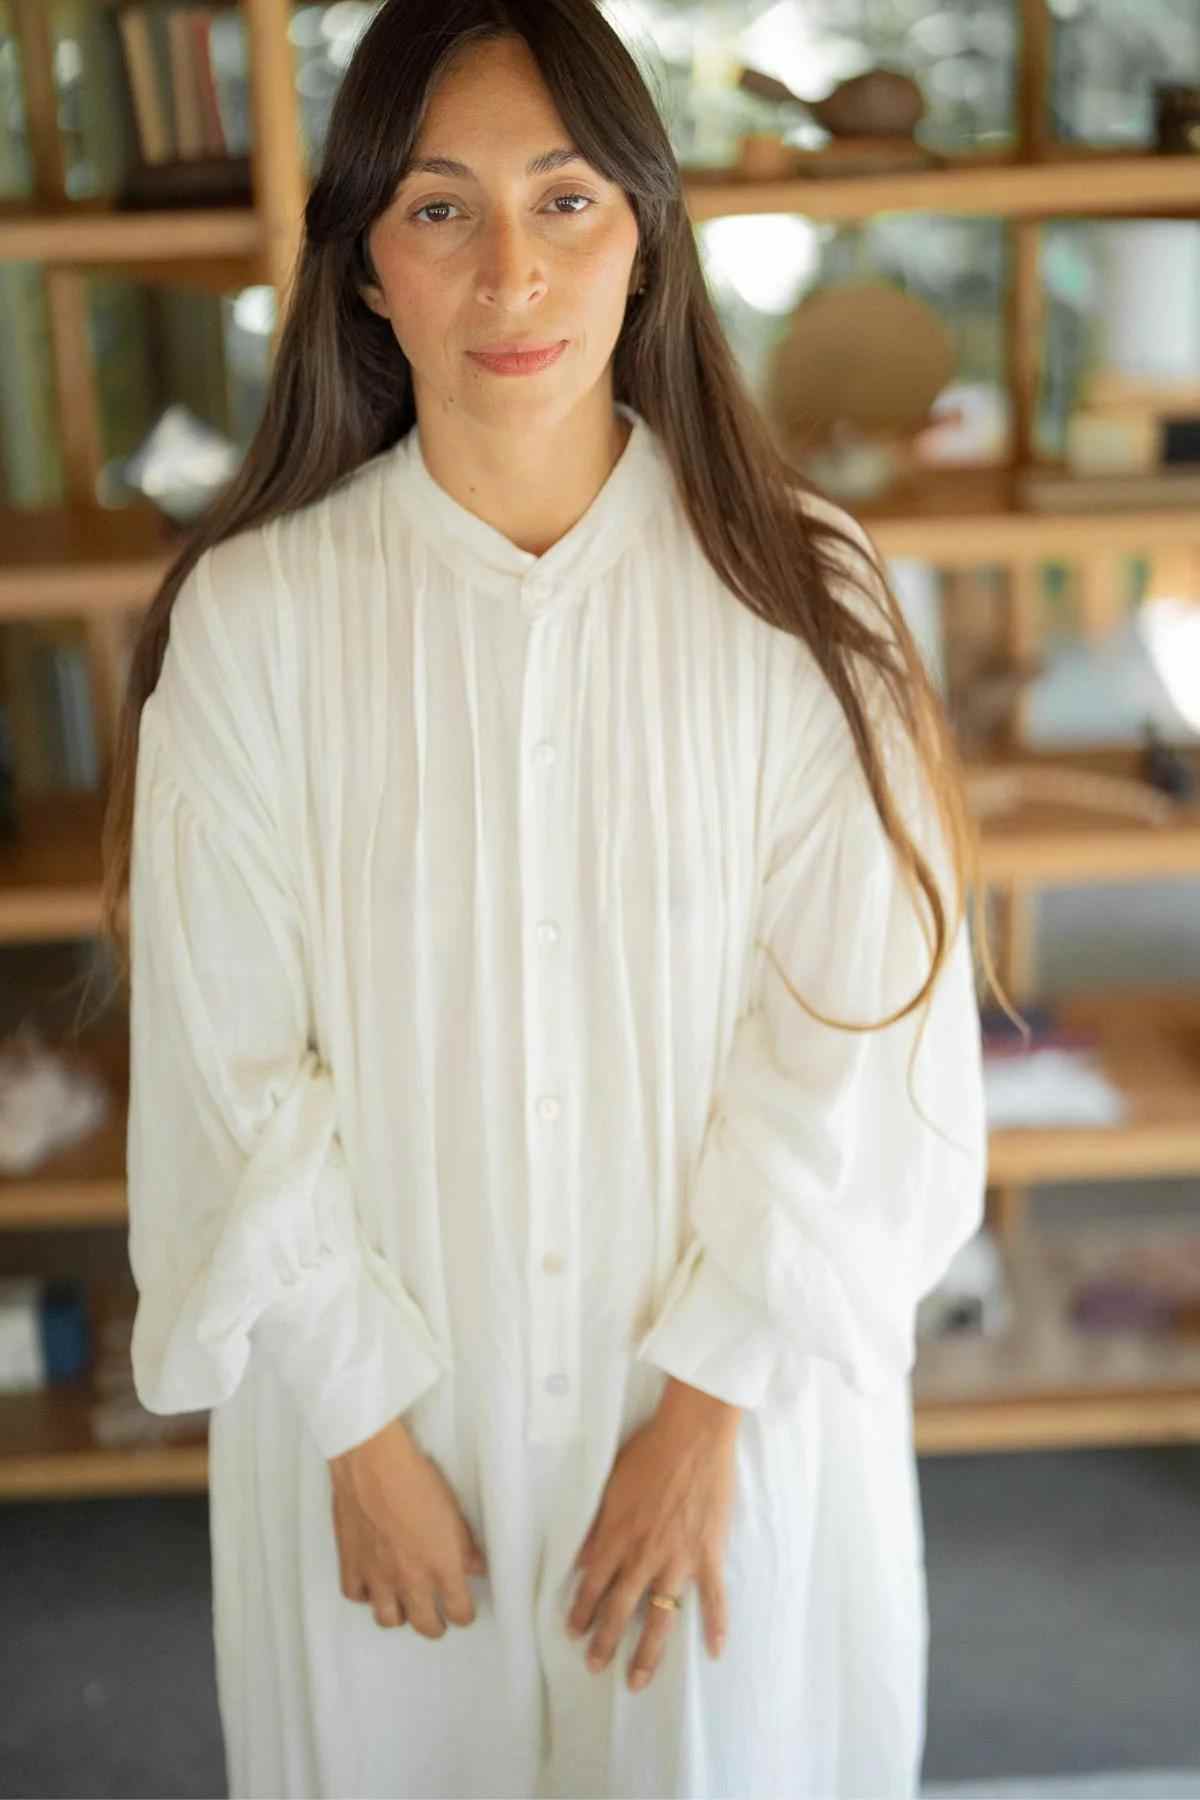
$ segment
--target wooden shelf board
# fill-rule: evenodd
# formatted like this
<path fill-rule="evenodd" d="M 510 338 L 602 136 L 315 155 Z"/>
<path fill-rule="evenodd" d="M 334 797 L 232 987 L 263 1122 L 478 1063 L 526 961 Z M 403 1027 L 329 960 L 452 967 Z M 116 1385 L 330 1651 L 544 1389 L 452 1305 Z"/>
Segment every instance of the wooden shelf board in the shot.
<path fill-rule="evenodd" d="M 83 1226 L 126 1224 L 128 1217 L 125 1178 L 129 1075 L 129 1042 L 127 1022 L 90 1032 L 81 1031 L 76 1039 L 57 1040 L 45 1032 L 46 1040 L 65 1061 L 94 1073 L 102 1079 L 110 1099 L 109 1113 L 95 1130 L 47 1158 L 28 1174 L 0 1176 L 0 1230 L 65 1229 Z"/>
<path fill-rule="evenodd" d="M 1200 1440 L 1200 1340 L 1159 1339 L 1133 1332 L 1098 1334 L 1080 1332 L 1070 1321 L 1067 1302 L 1072 1286 L 1085 1273 L 1097 1273 L 1120 1244 L 1172 1240 L 1177 1234 L 1200 1235 L 1200 1214 L 1195 1223 L 1137 1220 L 1069 1227 L 1027 1226 L 1011 1240 L 998 1240 L 1009 1278 L 1013 1313 L 1007 1330 L 992 1337 L 962 1334 L 919 1342 L 913 1387 L 917 1450 L 943 1453 Z"/>
<path fill-rule="evenodd" d="M 1179 806 L 1168 823 L 1150 824 L 1122 815 L 1084 812 L 1064 804 L 1037 802 L 980 821 L 980 872 L 985 882 L 1037 885 L 1075 885 L 1200 875 L 1200 801 Z M 1138 746 L 1069 747 L 1034 750 L 1021 745 L 1003 760 L 1034 766 L 1063 766 L 1083 773 L 1135 777 L 1142 752 Z M 1176 746 L 1192 770 L 1200 795 L 1200 744 Z M 987 770 L 993 758 L 968 759 L 967 769 Z"/>
<path fill-rule="evenodd" d="M 722 169 L 692 167 L 683 169 L 685 200 L 693 222 L 724 216 L 757 213 L 794 213 L 813 219 L 840 220 L 864 219 L 876 213 L 908 211 L 1015 218 L 1097 215 L 1119 212 L 1134 216 L 1167 210 L 1189 216 L 1200 212 L 1200 168 L 1194 155 L 1060 146 L 1043 160 L 1019 160 L 1011 154 L 977 153 L 948 160 L 944 166 L 861 176 L 799 176 L 767 181 L 742 180 Z"/>
<path fill-rule="evenodd" d="M 23 795 L 18 802 L 23 834 L 17 841 L 0 842 L 0 942 L 39 941 L 90 936 L 99 930 L 101 865 L 100 850 L 104 797 L 99 789 L 82 789 Z"/>
<path fill-rule="evenodd" d="M 120 1494 L 206 1491 L 208 1478 L 207 1432 L 172 1442 L 111 1448 L 96 1440 L 89 1413 L 95 1396 L 89 1377 L 74 1382 L 54 1384 L 33 1392 L 0 1394 L 0 1500 L 75 1498 Z"/>
<path fill-rule="evenodd" d="M 72 505 L 31 508 L 0 507 L 0 618 L 14 618 L 140 610 L 148 604 L 184 539 L 157 510 L 146 502 L 114 508 Z"/>
<path fill-rule="evenodd" d="M 9 202 L 0 204 L 0 262 L 23 261 L 63 265 L 158 265 L 158 279 L 168 264 L 227 261 L 244 262 L 251 281 L 262 278 L 257 272 L 262 249 L 260 221 L 252 207 L 181 207 L 173 209 L 117 211 L 105 202 L 79 202 L 54 208 Z"/>
<path fill-rule="evenodd" d="M 1016 501 L 1014 472 L 1010 464 L 930 465 L 911 486 L 882 499 L 854 505 L 849 509 L 864 523 L 883 556 L 916 558 L 949 567 L 1031 560 L 1094 557 L 1097 552 L 1136 554 L 1149 552 L 1170 544 L 1194 545 L 1199 538 L 1195 509 L 1186 506 L 1050 513 L 1023 507 Z"/>
<path fill-rule="evenodd" d="M 1054 1002 L 1065 1023 L 1094 1029 L 1099 1035 L 1098 1061 L 1130 1104 L 1128 1122 L 1116 1127 L 1061 1127 L 996 1130 L 989 1137 L 988 1179 L 995 1185 L 1021 1185 L 1042 1182 L 1168 1177 L 1200 1174 L 1200 991 L 1181 989 L 1148 989 L 1140 987 L 1064 996 Z"/>
<path fill-rule="evenodd" d="M 982 1453 L 1023 1450 L 1156 1445 L 1171 1442 L 1200 1443 L 1200 1376 L 1195 1387 L 1161 1391 L 1149 1397 L 1143 1391 L 1117 1392 L 1095 1397 L 1073 1392 L 1015 1399 L 919 1403 L 915 1409 L 914 1432 L 918 1454 Z"/>

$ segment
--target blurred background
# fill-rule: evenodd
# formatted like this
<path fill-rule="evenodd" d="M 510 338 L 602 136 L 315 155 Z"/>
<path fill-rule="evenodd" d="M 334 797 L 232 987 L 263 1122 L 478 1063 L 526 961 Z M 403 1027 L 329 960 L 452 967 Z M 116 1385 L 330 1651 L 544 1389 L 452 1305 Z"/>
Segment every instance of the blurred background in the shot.
<path fill-rule="evenodd" d="M 914 1391 L 932 1623 L 925 1785 L 929 1795 L 1200 1795 L 1200 617 L 1200 3 L 1181 0 L 612 0 L 602 6 L 647 75 L 679 159 L 705 277 L 748 384 L 785 453 L 871 528 L 958 734 L 981 838 L 989 942 L 1030 1033 L 983 1007 L 990 1141 L 987 1223 L 922 1307 Z M 5 1659 L 0 1795 L 223 1795 L 211 1638 L 204 1417 L 153 1418 L 132 1394 L 123 1180 L 127 1022 L 117 1005 L 81 1021 L 79 982 L 109 974 L 98 940 L 99 821 L 131 630 L 187 528 L 235 470 L 259 419 L 303 202 L 342 73 L 375 5 L 267 0 L 0 0 L 0 1616 Z"/>

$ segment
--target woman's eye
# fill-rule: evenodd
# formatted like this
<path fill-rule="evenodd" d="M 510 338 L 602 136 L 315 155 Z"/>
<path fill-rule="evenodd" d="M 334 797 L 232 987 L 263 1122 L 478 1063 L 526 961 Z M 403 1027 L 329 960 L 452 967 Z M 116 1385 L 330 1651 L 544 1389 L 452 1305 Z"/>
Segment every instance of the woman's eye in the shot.
<path fill-rule="evenodd" d="M 577 193 L 569 193 L 553 197 L 549 204 L 556 209 L 559 202 L 580 200 L 585 202 L 584 206 L 570 208 L 566 213 L 559 213 L 559 216 L 576 216 L 597 203 L 591 197 Z M 416 210 L 412 216 L 413 220 L 421 223 L 436 224 L 445 222 L 441 219 L 422 219 L 421 214 L 434 212 L 441 213 L 454 209 L 455 203 L 449 202 L 429 202 Z"/>

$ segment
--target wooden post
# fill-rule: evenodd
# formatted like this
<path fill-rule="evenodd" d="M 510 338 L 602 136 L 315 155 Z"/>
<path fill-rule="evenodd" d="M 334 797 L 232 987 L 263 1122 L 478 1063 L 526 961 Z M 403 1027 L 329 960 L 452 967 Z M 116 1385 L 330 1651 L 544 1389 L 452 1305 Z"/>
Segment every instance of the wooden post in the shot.
<path fill-rule="evenodd" d="M 1013 468 L 1028 466 L 1036 460 L 1038 411 L 1041 385 L 1044 309 L 1041 270 L 1042 230 L 1038 221 L 1014 220 L 1009 224 L 1010 272 L 1006 303 L 1008 383 L 1011 407 L 1009 454 Z M 1021 41 L 1017 95 L 1018 152 L 1023 160 L 1038 161 L 1045 156 L 1049 135 L 1047 117 L 1051 25 L 1046 0 L 1020 0 Z M 1036 890 L 1013 882 L 994 894 L 997 919 L 996 961 L 1001 980 L 1016 1003 L 1029 998 L 1036 983 Z M 1023 661 L 1035 652 L 1040 633 L 1040 564 L 1018 562 L 1007 571 L 1004 649 L 1011 662 Z M 1027 1188 L 1004 1184 L 988 1190 L 988 1222 L 999 1234 L 1012 1235 L 1024 1224 L 1029 1199 Z M 1026 709 L 1024 696 L 1017 696 L 1007 720 L 1007 737 L 1014 745 L 1023 739 Z"/>
<path fill-rule="evenodd" d="M 289 32 L 291 0 L 245 0 L 253 110 L 252 183 L 260 226 L 260 242 L 265 279 L 275 287 L 277 299 L 276 323 L 272 343 L 274 350 L 286 315 L 303 228 L 303 214 L 308 192 Z"/>

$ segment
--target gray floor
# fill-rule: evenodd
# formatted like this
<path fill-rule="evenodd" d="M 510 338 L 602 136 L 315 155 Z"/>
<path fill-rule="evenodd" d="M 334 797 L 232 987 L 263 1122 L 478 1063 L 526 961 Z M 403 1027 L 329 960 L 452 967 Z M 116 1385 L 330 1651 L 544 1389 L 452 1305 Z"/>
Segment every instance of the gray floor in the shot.
<path fill-rule="evenodd" d="M 930 1705 L 925 1781 L 938 1785 L 1127 1770 L 1200 1769 L 1200 1447 L 922 1459 L 932 1634 Z M 0 1507 L 0 1568 L 3 1572 L 0 1794 L 7 1796 L 220 1796 L 224 1792 L 212 1665 L 207 1517 L 204 1498 L 143 1498 Z M 1200 1788 L 1131 1777 L 1101 1791 L 1154 1800 Z M 1022 1792 L 1049 1795 L 1053 1787 L 1039 1780 Z"/>

